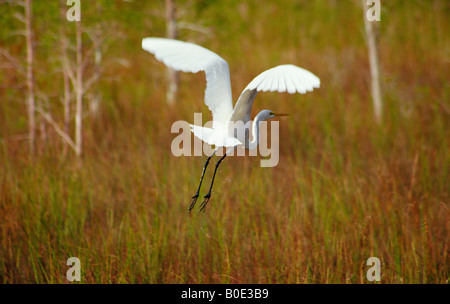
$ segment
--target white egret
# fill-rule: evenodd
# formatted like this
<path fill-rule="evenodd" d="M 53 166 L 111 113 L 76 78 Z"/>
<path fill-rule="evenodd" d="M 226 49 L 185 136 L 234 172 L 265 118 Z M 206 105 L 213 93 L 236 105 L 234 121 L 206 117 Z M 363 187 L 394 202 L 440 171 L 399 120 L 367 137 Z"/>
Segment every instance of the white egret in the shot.
<path fill-rule="evenodd" d="M 320 79 L 309 71 L 290 64 L 277 66 L 265 71 L 252 80 L 243 91 L 233 110 L 232 96 L 228 63 L 222 58 L 213 52 L 196 44 L 170 39 L 150 37 L 142 39 L 142 48 L 151 53 L 159 60 L 169 67 L 179 71 L 196 73 L 200 71 L 205 71 L 207 84 L 205 92 L 205 103 L 211 111 L 213 116 L 213 124 L 212 128 L 190 125 L 195 136 L 216 148 L 213 154 L 207 158 L 202 173 L 199 186 L 189 208 L 189 212 L 193 209 L 198 197 L 205 172 L 211 158 L 217 151 L 223 147 L 227 148 L 226 152 L 216 164 L 210 187 L 199 210 L 204 210 L 210 198 L 213 184 L 218 167 L 228 153 L 240 145 L 247 149 L 253 149 L 257 147 L 259 140 L 259 122 L 279 116 L 288 115 L 265 110 L 261 111 L 255 118 L 252 125 L 253 140 L 249 141 L 249 131 L 247 127 L 250 120 L 250 115 L 253 102 L 258 92 L 263 91 L 297 93 L 304 94 L 320 86 Z M 242 122 L 240 125 L 235 122 Z"/>

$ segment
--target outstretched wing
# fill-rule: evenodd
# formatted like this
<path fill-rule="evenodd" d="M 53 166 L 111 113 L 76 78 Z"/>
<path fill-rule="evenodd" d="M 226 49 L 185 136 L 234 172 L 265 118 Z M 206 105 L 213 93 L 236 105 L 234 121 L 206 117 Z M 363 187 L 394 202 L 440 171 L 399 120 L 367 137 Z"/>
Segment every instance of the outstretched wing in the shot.
<path fill-rule="evenodd" d="M 161 38 L 144 38 L 142 42 L 142 48 L 147 51 L 155 55 L 156 59 L 162 62 L 169 67 L 179 71 L 196 73 L 200 71 L 204 71 L 206 75 L 207 84 L 205 92 L 205 103 L 213 114 L 213 129 L 218 121 L 222 126 L 226 126 L 233 110 L 232 103 L 232 96 L 229 69 L 227 62 L 215 53 L 198 45 L 177 40 Z"/>
<path fill-rule="evenodd" d="M 291 94 L 298 93 L 304 94 L 320 87 L 320 79 L 310 72 L 297 66 L 288 64 L 289 65 L 281 65 L 265 71 L 252 80 L 249 84 L 243 91 L 236 104 L 230 119 L 232 121 L 237 121 L 242 120 L 244 123 L 250 120 L 250 114 L 252 105 L 257 93 L 261 91 L 282 92 L 287 92 Z"/>

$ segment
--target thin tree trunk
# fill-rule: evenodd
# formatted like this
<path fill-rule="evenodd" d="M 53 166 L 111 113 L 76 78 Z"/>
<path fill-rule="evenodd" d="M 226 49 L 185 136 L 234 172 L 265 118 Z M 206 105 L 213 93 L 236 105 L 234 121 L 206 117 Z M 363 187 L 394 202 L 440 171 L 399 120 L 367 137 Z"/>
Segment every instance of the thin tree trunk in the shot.
<path fill-rule="evenodd" d="M 77 21 L 76 24 L 76 59 L 77 63 L 76 82 L 76 102 L 75 125 L 75 145 L 76 147 L 75 152 L 78 157 L 80 157 L 82 152 L 82 110 L 83 91 L 82 74 L 83 70 L 82 53 L 82 39 L 81 22 Z"/>
<path fill-rule="evenodd" d="M 35 85 L 34 72 L 33 67 L 34 63 L 33 40 L 32 23 L 31 0 L 25 0 L 24 4 L 25 14 L 26 37 L 27 59 L 26 80 L 28 93 L 27 96 L 27 103 L 28 121 L 29 131 L 28 129 L 29 136 L 28 140 L 29 144 L 29 151 L 32 156 L 35 151 L 36 124 L 35 115 Z"/>
<path fill-rule="evenodd" d="M 64 98 L 63 102 L 64 108 L 64 130 L 67 134 L 69 133 L 70 113 L 70 80 L 68 75 L 66 71 L 63 72 L 64 93 Z"/>
<path fill-rule="evenodd" d="M 64 116 L 64 130 L 65 134 L 69 134 L 70 114 L 70 105 L 71 97 L 70 80 L 69 73 L 68 69 L 70 68 L 68 61 L 67 46 L 67 37 L 63 34 L 63 30 L 61 30 L 61 35 L 63 68 L 63 80 L 64 94 L 63 98 Z M 63 155 L 66 155 L 68 147 L 66 141 L 64 141 Z"/>
<path fill-rule="evenodd" d="M 176 17 L 175 13 L 176 11 L 175 4 L 175 0 L 166 0 L 166 25 L 167 37 L 171 39 L 177 39 L 177 32 Z M 176 100 L 179 82 L 179 74 L 175 69 L 168 68 L 168 86 L 166 98 L 168 104 L 174 104 Z"/>
<path fill-rule="evenodd" d="M 60 31 L 61 49 L 61 58 L 63 69 L 62 68 L 63 76 L 63 81 L 64 95 L 63 99 L 64 115 L 64 132 L 69 135 L 70 111 L 70 80 L 69 73 L 68 69 L 70 68 L 68 62 L 68 53 L 67 55 L 68 43 L 67 38 L 64 32 L 63 28 L 63 24 Z M 60 10 L 62 21 L 65 22 L 66 20 L 65 1 L 61 1 Z"/>
<path fill-rule="evenodd" d="M 378 54 L 377 45 L 377 41 L 374 29 L 373 21 L 369 21 L 367 17 L 367 11 L 365 3 L 365 0 L 363 0 L 363 7 L 365 27 L 366 39 L 368 50 L 369 60 L 370 64 L 371 80 L 371 92 L 373 103 L 373 107 L 376 121 L 380 124 L 382 123 L 383 104 L 380 86 L 380 78 Z"/>

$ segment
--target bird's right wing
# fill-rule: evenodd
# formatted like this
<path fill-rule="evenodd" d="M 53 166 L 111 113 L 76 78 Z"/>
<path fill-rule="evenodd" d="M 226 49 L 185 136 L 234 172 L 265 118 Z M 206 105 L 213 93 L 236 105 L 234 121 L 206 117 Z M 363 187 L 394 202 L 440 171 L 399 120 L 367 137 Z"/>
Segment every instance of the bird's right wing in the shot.
<path fill-rule="evenodd" d="M 142 41 L 142 48 L 147 51 L 155 55 L 156 59 L 163 62 L 167 66 L 179 71 L 196 73 L 200 71 L 204 71 L 206 75 L 207 84 L 205 92 L 205 103 L 211 111 L 213 115 L 213 129 L 218 121 L 224 128 L 231 115 L 233 109 L 232 104 L 232 97 L 229 68 L 227 62 L 215 53 L 198 45 L 177 40 L 161 38 L 144 38 Z"/>
<path fill-rule="evenodd" d="M 315 88 L 320 88 L 320 79 L 312 73 L 297 66 L 288 64 L 289 65 L 281 65 L 270 69 L 263 72 L 253 79 L 243 91 L 238 100 L 232 113 L 230 121 L 242 121 L 247 122 L 250 118 L 250 114 L 253 102 L 258 92 L 263 91 L 269 91 L 286 92 L 293 94 L 297 92 L 301 94 L 312 91 Z"/>

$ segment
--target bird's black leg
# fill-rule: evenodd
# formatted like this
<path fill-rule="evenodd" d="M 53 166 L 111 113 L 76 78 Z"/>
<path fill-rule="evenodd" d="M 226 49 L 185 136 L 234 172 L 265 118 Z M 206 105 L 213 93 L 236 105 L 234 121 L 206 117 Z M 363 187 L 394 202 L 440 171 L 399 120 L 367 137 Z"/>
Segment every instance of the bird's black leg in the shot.
<path fill-rule="evenodd" d="M 204 196 L 204 200 L 201 205 L 200 208 L 200 212 L 205 210 L 207 204 L 211 196 L 211 193 L 215 177 L 217 170 L 220 164 L 226 156 L 227 154 L 225 153 L 216 164 L 210 187 L 208 193 Z"/>
<path fill-rule="evenodd" d="M 215 150 L 212 155 L 208 157 L 203 168 L 203 169 L 200 181 L 196 194 L 192 197 L 192 201 L 189 208 L 189 214 L 194 207 L 197 201 L 198 195 L 199 197 L 199 192 L 201 187 L 205 172 L 210 160 L 214 155 L 216 152 Z"/>

